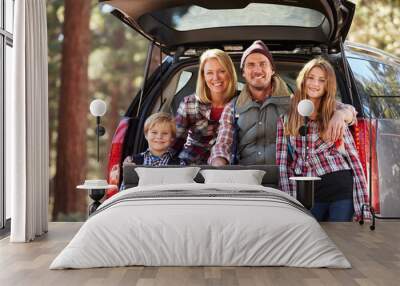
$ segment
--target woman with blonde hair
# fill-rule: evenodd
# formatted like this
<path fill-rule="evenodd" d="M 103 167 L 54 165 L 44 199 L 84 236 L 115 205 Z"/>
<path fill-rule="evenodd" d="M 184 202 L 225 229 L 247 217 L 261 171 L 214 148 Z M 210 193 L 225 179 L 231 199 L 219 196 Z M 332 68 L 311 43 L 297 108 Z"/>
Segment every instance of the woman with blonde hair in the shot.
<path fill-rule="evenodd" d="M 179 158 L 186 164 L 206 164 L 212 146 L 216 140 L 220 117 L 225 106 L 236 94 L 237 81 L 237 77 L 233 63 L 228 54 L 221 50 L 217 49 L 211 49 L 204 52 L 200 58 L 200 63 L 197 81 L 196 93 L 188 96 L 184 98 L 178 109 L 176 117 L 176 128 L 177 126 L 176 140 L 173 149 L 179 154 Z"/>
<path fill-rule="evenodd" d="M 361 208 L 368 200 L 366 180 L 352 136 L 346 125 L 342 138 L 335 142 L 330 142 L 326 137 L 328 124 L 339 104 L 335 99 L 337 87 L 334 69 L 328 61 L 322 58 L 316 58 L 307 63 L 300 72 L 297 81 L 297 90 L 292 98 L 289 113 L 278 120 L 277 127 L 276 160 L 280 170 L 280 188 L 291 195 L 295 195 L 296 184 L 288 179 L 292 176 L 318 176 L 322 179 L 316 183 L 314 207 L 310 210 L 318 221 L 351 221 L 355 213 L 357 219 L 361 218 Z M 314 110 L 309 119 L 307 134 L 299 135 L 299 130 L 305 120 L 297 111 L 298 103 L 304 99 L 310 99 L 314 105 Z M 364 216 L 371 217 L 367 211 Z"/>

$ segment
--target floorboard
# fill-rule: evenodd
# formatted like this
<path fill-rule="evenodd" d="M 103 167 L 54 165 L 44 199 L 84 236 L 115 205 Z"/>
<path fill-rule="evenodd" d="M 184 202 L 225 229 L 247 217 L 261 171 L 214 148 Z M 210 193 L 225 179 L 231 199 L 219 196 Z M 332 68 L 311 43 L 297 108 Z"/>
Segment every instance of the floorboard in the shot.
<path fill-rule="evenodd" d="M 392 286 L 400 285 L 397 277 L 400 272 L 400 221 L 378 221 L 376 231 L 370 231 L 368 225 L 361 226 L 355 223 L 323 223 L 323 227 L 330 237 L 343 252 L 352 265 L 353 269 L 315 269 L 280 267 L 130 267 L 91 269 L 79 270 L 48 270 L 49 265 L 56 256 L 67 244 L 78 230 L 83 223 L 49 223 L 49 232 L 45 235 L 30 243 L 9 243 L 9 238 L 0 239 L 0 286 L 37 285 L 65 286 L 80 285 L 124 285 L 147 286 L 178 286 L 182 285 L 205 286 L 225 285 L 230 286 L 254 286 L 277 285 L 315 286 L 324 285 L 369 286 L 373 285 Z"/>

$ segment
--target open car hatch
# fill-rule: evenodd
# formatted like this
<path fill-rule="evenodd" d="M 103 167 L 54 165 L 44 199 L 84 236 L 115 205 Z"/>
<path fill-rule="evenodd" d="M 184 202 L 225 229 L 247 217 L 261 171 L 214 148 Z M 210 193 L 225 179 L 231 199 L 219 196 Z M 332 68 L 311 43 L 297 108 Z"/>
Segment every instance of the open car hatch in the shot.
<path fill-rule="evenodd" d="M 156 44 L 166 53 L 174 53 L 177 48 L 183 45 L 184 49 L 199 47 L 213 47 L 227 45 L 247 45 L 255 39 L 260 39 L 266 42 L 272 50 L 290 50 L 302 46 L 319 46 L 325 48 L 330 52 L 340 52 L 340 41 L 344 40 L 349 30 L 356 6 L 347 0 L 317 0 L 299 1 L 295 0 L 273 1 L 229 1 L 216 0 L 212 1 L 156 0 L 99 0 L 103 5 L 107 4 L 111 9 L 111 13 Z"/>

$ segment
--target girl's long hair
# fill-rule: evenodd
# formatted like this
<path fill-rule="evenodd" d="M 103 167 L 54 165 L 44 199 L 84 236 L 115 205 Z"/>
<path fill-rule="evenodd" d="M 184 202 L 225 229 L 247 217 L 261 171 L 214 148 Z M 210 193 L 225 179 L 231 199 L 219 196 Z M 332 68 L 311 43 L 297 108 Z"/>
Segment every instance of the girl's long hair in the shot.
<path fill-rule="evenodd" d="M 325 134 L 328 124 L 336 109 L 336 102 L 335 97 L 337 88 L 335 72 L 331 64 L 326 60 L 320 57 L 318 57 L 305 64 L 297 77 L 296 84 L 297 89 L 291 101 L 288 119 L 285 123 L 285 135 L 298 136 L 299 134 L 299 128 L 303 125 L 304 119 L 297 111 L 297 107 L 299 102 L 304 99 L 308 99 L 308 96 L 306 92 L 306 81 L 310 72 L 314 67 L 318 67 L 324 71 L 326 79 L 325 93 L 322 97 L 317 112 L 317 116 L 316 120 L 318 124 L 320 134 L 322 138 L 326 139 Z"/>
<path fill-rule="evenodd" d="M 209 104 L 212 102 L 210 89 L 208 87 L 205 81 L 204 72 L 204 67 L 208 59 L 216 59 L 219 63 L 227 72 L 229 76 L 229 82 L 226 93 L 225 102 L 229 102 L 236 94 L 237 82 L 237 77 L 235 69 L 232 61 L 229 55 L 223 51 L 218 49 L 209 49 L 204 52 L 201 56 L 196 88 L 196 99 L 205 104 Z"/>

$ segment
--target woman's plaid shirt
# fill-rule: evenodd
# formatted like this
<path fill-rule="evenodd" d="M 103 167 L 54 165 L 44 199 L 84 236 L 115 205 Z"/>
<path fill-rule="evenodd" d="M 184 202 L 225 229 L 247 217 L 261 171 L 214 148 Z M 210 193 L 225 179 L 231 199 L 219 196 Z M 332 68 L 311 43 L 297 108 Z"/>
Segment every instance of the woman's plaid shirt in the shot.
<path fill-rule="evenodd" d="M 206 164 L 210 154 L 210 150 L 216 139 L 219 125 L 219 122 L 210 120 L 211 104 L 203 104 L 197 100 L 194 94 L 184 98 L 183 102 L 180 105 L 175 119 L 177 129 L 176 136 L 176 140 L 174 144 L 173 149 L 179 154 L 179 158 L 187 164 Z"/>
<path fill-rule="evenodd" d="M 343 170 L 351 170 L 354 178 L 353 191 L 354 208 L 357 220 L 361 217 L 361 207 L 368 202 L 367 186 L 365 177 L 354 142 L 353 138 L 346 125 L 343 140 L 345 154 L 341 154 L 336 147 L 334 143 L 325 143 L 319 136 L 319 130 L 316 122 L 310 121 L 308 125 L 307 136 L 307 147 L 305 137 L 301 136 L 284 136 L 283 118 L 281 117 L 277 123 L 276 161 L 280 171 L 280 189 L 294 197 L 296 193 L 296 187 L 295 182 L 288 180 L 292 176 L 321 176 L 328 173 Z M 290 156 L 288 149 L 288 138 L 290 142 L 292 151 Z M 366 210 L 363 217 L 370 218 L 370 213 Z"/>

